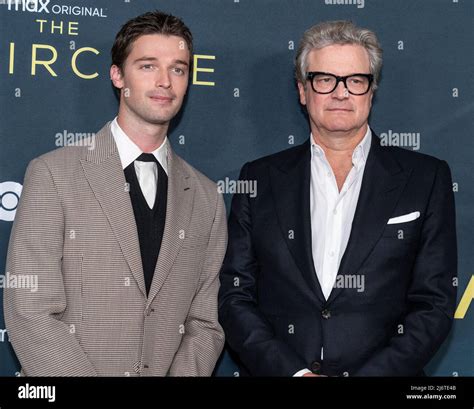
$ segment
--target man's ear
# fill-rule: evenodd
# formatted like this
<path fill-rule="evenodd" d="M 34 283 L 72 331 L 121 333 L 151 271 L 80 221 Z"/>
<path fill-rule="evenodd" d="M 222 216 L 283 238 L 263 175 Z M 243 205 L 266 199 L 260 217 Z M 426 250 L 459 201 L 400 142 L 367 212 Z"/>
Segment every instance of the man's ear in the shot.
<path fill-rule="evenodd" d="M 114 86 L 119 89 L 122 89 L 124 86 L 123 78 L 121 69 L 116 65 L 112 65 L 110 69 L 110 77 Z"/>
<path fill-rule="evenodd" d="M 306 105 L 306 101 L 305 88 L 303 84 L 299 81 L 297 83 L 298 86 L 300 103 L 303 105 Z"/>

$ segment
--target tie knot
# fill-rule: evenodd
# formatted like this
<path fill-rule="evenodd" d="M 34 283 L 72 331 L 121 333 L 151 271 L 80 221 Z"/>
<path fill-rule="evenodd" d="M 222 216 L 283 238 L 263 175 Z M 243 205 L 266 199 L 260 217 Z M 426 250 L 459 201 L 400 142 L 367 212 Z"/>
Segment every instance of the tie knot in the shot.
<path fill-rule="evenodd" d="M 136 160 L 144 162 L 156 162 L 157 164 L 157 160 L 156 158 L 153 154 L 149 153 L 142 153 Z"/>

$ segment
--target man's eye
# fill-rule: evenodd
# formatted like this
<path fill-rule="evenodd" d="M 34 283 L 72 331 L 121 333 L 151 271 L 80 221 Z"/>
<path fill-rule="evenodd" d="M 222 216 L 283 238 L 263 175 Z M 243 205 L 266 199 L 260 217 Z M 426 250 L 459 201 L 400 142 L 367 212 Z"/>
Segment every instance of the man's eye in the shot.
<path fill-rule="evenodd" d="M 351 77 L 350 80 L 352 84 L 358 85 L 363 84 L 367 82 L 367 79 L 364 77 L 360 77 L 361 76 L 357 77 Z"/>
<path fill-rule="evenodd" d="M 177 74 L 178 75 L 184 75 L 185 71 L 182 68 L 176 67 L 174 69 L 173 67 L 173 72 Z"/>
<path fill-rule="evenodd" d="M 327 83 L 331 82 L 332 78 L 330 77 L 317 77 L 317 81 L 320 83 Z"/>
<path fill-rule="evenodd" d="M 144 64 L 146 65 L 142 65 L 140 68 L 144 70 L 150 70 L 154 67 L 153 66 L 152 64 Z"/>

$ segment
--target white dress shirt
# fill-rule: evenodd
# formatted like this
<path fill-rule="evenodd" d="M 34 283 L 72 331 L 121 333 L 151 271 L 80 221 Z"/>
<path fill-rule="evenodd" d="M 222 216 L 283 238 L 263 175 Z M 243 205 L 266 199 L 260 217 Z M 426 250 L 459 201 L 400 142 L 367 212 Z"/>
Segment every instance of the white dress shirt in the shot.
<path fill-rule="evenodd" d="M 153 208 L 156 196 L 156 192 L 158 176 L 158 171 L 156 163 L 152 162 L 144 162 L 135 160 L 143 153 L 139 148 L 125 133 L 118 124 L 117 117 L 111 122 L 111 131 L 118 149 L 119 156 L 122 164 L 123 170 L 133 162 L 134 162 L 135 171 L 143 194 L 150 209 Z M 150 153 L 153 154 L 163 168 L 168 176 L 168 139 L 166 136 L 163 142 L 156 150 Z"/>
<path fill-rule="evenodd" d="M 324 296 L 328 299 L 334 285 L 341 260 L 346 248 L 351 231 L 352 224 L 360 192 L 363 174 L 371 143 L 371 132 L 369 126 L 364 137 L 354 150 L 352 156 L 352 167 L 339 193 L 336 178 L 322 148 L 314 142 L 313 136 L 311 134 L 311 171 L 310 194 L 310 205 L 312 244 L 312 252 L 315 270 Z"/>
<path fill-rule="evenodd" d="M 310 206 L 312 245 L 312 256 L 318 280 L 325 298 L 328 299 L 336 280 L 337 274 L 342 257 L 346 249 L 351 231 L 354 216 L 360 192 L 366 161 L 370 150 L 372 134 L 369 126 L 364 137 L 354 150 L 352 156 L 352 167 L 340 191 L 337 185 L 336 178 L 322 148 L 314 142 L 313 136 L 311 133 L 311 161 Z M 307 369 L 302 369 L 293 376 L 301 376 L 311 371 Z M 321 349 L 321 359 L 323 359 L 323 349 Z"/>

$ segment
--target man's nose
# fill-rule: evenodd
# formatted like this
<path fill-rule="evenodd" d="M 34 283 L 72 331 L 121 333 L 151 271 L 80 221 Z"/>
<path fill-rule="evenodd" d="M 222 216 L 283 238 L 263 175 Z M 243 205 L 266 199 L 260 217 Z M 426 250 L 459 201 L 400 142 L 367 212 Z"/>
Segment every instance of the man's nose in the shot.
<path fill-rule="evenodd" d="M 158 70 L 157 71 L 156 82 L 155 84 L 157 87 L 168 88 L 171 86 L 170 74 L 168 70 L 162 69 Z"/>
<path fill-rule="evenodd" d="M 345 99 L 349 97 L 349 93 L 348 90 L 343 81 L 339 81 L 339 82 L 336 87 L 332 94 L 333 97 L 339 99 Z"/>

